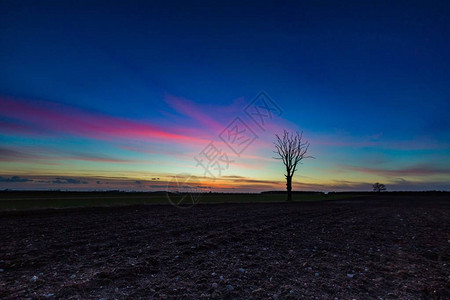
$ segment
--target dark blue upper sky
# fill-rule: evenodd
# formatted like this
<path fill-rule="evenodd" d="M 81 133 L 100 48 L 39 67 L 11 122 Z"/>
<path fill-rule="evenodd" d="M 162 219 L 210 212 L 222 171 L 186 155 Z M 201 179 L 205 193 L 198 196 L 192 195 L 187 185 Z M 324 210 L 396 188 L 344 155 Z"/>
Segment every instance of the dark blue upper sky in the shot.
<path fill-rule="evenodd" d="M 228 105 L 238 98 L 250 99 L 260 90 L 266 90 L 285 110 L 284 117 L 304 129 L 324 134 L 342 132 L 350 136 L 382 135 L 389 140 L 423 139 L 427 141 L 443 143 L 448 148 L 450 127 L 448 116 L 450 109 L 450 1 L 251 1 L 94 1 L 0 1 L 0 95 L 32 100 L 37 99 L 61 103 L 137 120 L 159 120 L 167 105 L 163 99 L 167 94 L 188 99 L 200 105 Z"/>
<path fill-rule="evenodd" d="M 445 1 L 276 1 L 235 2 L 225 1 L 214 5 L 209 1 L 11 1 L 2 1 L 1 18 L 1 92 L 9 94 L 31 96 L 39 95 L 59 101 L 77 102 L 91 106 L 93 96 L 102 110 L 112 100 L 130 95 L 137 105 L 129 108 L 130 113 L 140 114 L 139 105 L 166 92 L 206 102 L 213 101 L 225 103 L 237 95 L 252 96 L 255 90 L 265 89 L 271 94 L 284 99 L 297 110 L 301 108 L 308 113 L 321 107 L 325 116 L 330 117 L 324 106 L 329 106 L 334 114 L 342 110 L 360 115 L 370 109 L 374 118 L 381 116 L 376 111 L 387 113 L 392 117 L 402 109 L 408 117 L 417 117 L 417 106 L 424 113 L 434 114 L 442 110 L 438 107 L 448 102 L 450 70 L 450 51 L 449 4 Z M 108 107 L 123 113 L 120 103 Z"/>

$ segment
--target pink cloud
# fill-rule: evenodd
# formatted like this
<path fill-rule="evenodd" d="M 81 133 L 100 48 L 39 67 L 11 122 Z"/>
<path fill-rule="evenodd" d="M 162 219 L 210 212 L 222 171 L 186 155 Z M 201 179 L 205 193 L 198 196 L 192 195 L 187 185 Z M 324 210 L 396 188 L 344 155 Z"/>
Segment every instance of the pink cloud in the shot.
<path fill-rule="evenodd" d="M 32 124 L 34 127 L 49 133 L 63 133 L 104 140 L 112 140 L 116 138 L 131 139 L 151 141 L 155 140 L 180 143 L 204 143 L 208 141 L 195 136 L 176 133 L 176 130 L 169 131 L 152 124 L 134 121 L 123 118 L 109 116 L 107 115 L 51 102 L 37 101 L 31 102 L 4 97 L 0 97 L 0 115 L 28 124 Z M 11 125 L 6 126 L 0 122 L 0 130 L 7 132 L 11 129 Z M 28 130 L 28 134 L 36 134 L 36 129 Z M 27 128 L 18 126 L 16 127 L 24 132 Z"/>
<path fill-rule="evenodd" d="M 179 113 L 189 117 L 194 120 L 198 123 L 207 126 L 207 128 L 216 131 L 220 131 L 224 129 L 224 125 L 218 122 L 210 115 L 205 113 L 196 106 L 198 105 L 189 100 L 180 97 L 176 97 L 171 95 L 166 95 L 165 100 L 169 106 Z"/>
<path fill-rule="evenodd" d="M 37 128 L 29 124 L 21 124 L 14 122 L 10 121 L 0 120 L 0 130 L 3 130 L 4 132 L 13 133 L 24 134 L 32 132 L 37 135 L 42 134 Z"/>

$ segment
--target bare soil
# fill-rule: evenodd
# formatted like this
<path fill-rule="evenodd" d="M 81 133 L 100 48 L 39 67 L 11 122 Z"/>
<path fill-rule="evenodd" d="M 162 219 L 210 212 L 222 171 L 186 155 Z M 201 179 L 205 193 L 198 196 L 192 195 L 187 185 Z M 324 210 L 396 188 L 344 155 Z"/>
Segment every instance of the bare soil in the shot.
<path fill-rule="evenodd" d="M 180 298 L 297 299 L 450 299 L 450 202 L 448 197 L 426 196 L 381 196 L 329 202 L 279 204 L 201 204 L 189 209 L 180 209 L 167 205 L 4 212 L 0 213 L 0 298 L 7 299 L 29 298 L 38 299 L 53 298 L 76 299 L 153 299 Z"/>

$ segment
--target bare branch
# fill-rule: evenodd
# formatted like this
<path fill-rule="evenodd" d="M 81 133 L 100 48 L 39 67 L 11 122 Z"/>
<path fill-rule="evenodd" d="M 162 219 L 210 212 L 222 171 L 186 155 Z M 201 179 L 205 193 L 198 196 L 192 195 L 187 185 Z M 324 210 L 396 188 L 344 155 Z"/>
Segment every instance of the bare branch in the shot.
<path fill-rule="evenodd" d="M 285 129 L 281 138 L 280 135 L 276 134 L 276 140 L 274 143 L 276 151 L 275 149 L 274 153 L 278 156 L 273 159 L 281 159 L 286 168 L 286 176 L 293 176 L 297 169 L 297 165 L 304 159 L 309 158 L 314 158 L 314 157 L 306 155 L 308 151 L 309 147 L 309 142 L 302 140 L 303 136 L 303 132 L 290 133 Z"/>

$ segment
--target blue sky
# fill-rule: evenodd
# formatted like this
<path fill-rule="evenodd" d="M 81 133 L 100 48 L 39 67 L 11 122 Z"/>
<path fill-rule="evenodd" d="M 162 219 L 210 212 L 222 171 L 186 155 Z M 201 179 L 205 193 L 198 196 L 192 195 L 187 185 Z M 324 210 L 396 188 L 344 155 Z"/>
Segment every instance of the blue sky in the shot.
<path fill-rule="evenodd" d="M 176 174 L 186 172 L 202 176 L 193 159 L 211 140 L 220 145 L 217 135 L 234 117 L 243 115 L 243 108 L 263 89 L 283 110 L 282 116 L 272 119 L 269 130 L 257 132 L 259 139 L 229 168 L 228 173 L 214 180 L 217 189 L 248 190 L 283 189 L 283 170 L 277 161 L 270 160 L 273 135 L 283 129 L 303 130 L 317 159 L 305 162 L 294 185 L 299 189 L 370 189 L 370 182 L 381 181 L 395 189 L 447 189 L 450 175 L 450 122 L 447 117 L 450 106 L 450 21 L 450 5 L 444 1 L 265 1 L 261 2 L 160 1 L 2 1 L 0 5 L 0 143 L 1 188 L 54 188 L 52 177 L 85 178 L 86 185 L 64 185 L 68 189 L 97 189 L 97 178 L 106 177 L 127 189 L 152 189 L 152 178 L 159 177 L 162 184 Z M 145 186 L 126 186 L 136 181 L 151 181 Z M 34 181 L 11 182 L 12 175 Z M 247 185 L 240 185 L 236 178 L 245 178 Z"/>

